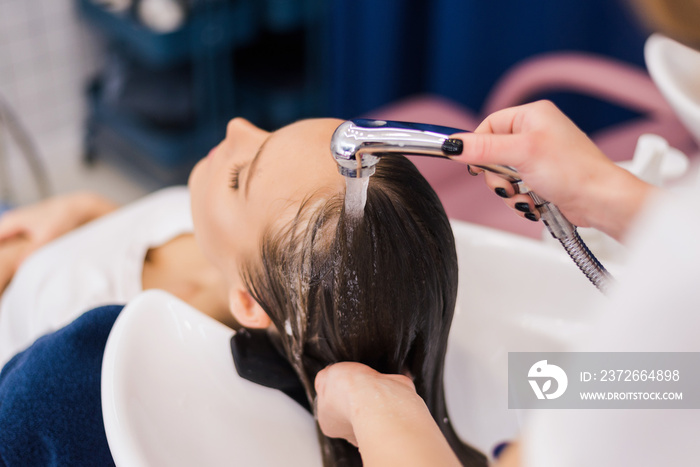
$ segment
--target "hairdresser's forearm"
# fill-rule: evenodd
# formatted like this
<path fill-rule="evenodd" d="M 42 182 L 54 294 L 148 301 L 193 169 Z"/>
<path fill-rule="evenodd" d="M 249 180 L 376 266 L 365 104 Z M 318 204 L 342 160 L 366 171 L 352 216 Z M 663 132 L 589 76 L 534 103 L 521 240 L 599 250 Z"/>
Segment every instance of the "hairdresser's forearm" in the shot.
<path fill-rule="evenodd" d="M 381 388 L 374 394 L 369 396 L 355 413 L 353 425 L 364 466 L 380 466 L 460 466 L 459 462 L 431 415 L 422 399 L 416 394 L 396 394 L 389 391 L 383 392 Z"/>
<path fill-rule="evenodd" d="M 582 210 L 588 210 L 587 217 L 593 227 L 607 234 L 620 241 L 624 241 L 634 223 L 646 204 L 660 189 L 641 180 L 623 169 L 619 169 L 616 173 L 611 174 L 605 179 L 605 183 L 595 184 L 589 188 L 585 196 L 581 196 Z"/>

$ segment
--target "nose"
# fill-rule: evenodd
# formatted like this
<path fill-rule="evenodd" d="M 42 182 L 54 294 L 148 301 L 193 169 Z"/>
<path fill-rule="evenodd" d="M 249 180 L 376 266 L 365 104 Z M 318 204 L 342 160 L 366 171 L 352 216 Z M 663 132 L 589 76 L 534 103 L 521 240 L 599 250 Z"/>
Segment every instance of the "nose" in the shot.
<path fill-rule="evenodd" d="M 241 117 L 237 117 L 231 120 L 230 120 L 227 126 L 227 137 L 234 137 L 243 135 L 256 136 L 262 136 L 268 133 L 266 131 L 259 128 L 252 123 L 246 119 Z"/>

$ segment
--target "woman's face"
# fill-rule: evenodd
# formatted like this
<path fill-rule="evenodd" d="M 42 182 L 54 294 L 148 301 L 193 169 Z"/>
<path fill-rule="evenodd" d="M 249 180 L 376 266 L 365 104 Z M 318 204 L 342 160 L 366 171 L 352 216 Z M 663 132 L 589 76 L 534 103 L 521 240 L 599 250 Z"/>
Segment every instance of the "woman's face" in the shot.
<path fill-rule="evenodd" d="M 293 219 L 303 201 L 313 194 L 319 194 L 325 199 L 344 190 L 344 182 L 330 153 L 330 141 L 333 131 L 343 121 L 332 119 L 302 120 L 272 133 L 259 129 L 245 119 L 237 118 L 229 122 L 225 139 L 193 168 L 189 180 L 195 236 L 204 254 L 224 275 L 229 288 L 244 286 L 238 271 L 242 261 L 258 260 L 262 235 L 269 226 L 276 223 L 281 226 Z"/>

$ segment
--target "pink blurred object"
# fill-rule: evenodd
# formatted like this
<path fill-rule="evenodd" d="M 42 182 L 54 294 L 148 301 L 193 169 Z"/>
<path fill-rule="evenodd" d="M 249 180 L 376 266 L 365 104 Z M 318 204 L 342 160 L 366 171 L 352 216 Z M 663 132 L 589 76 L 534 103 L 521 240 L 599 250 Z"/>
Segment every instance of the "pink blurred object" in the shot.
<path fill-rule="evenodd" d="M 497 110 L 528 102 L 547 92 L 566 91 L 591 96 L 642 113 L 640 118 L 607 127 L 590 136 L 611 159 L 618 161 L 632 159 L 637 140 L 642 134 L 651 133 L 662 136 L 674 147 L 689 155 L 696 154 L 698 148 L 692 137 L 675 115 L 673 111 L 644 70 L 610 59 L 581 53 L 556 53 L 538 56 L 517 65 L 497 82 L 487 98 L 481 115 L 444 98 L 430 95 L 414 96 L 375 110 L 366 115 L 371 118 L 420 122 L 473 130 L 484 117 Z M 480 177 L 470 177 L 465 167 L 446 160 L 422 157 L 411 157 L 413 161 L 435 189 L 442 201 L 449 217 L 537 238 L 541 236 L 542 224 L 519 219 L 486 186 Z"/>

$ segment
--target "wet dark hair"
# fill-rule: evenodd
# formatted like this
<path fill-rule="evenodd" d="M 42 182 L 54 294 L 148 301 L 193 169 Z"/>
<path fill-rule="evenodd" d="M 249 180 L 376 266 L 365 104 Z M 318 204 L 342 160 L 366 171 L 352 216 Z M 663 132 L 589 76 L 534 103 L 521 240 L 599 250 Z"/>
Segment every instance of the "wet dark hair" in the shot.
<path fill-rule="evenodd" d="M 449 421 L 445 403 L 443 383 L 444 357 L 457 294 L 458 270 L 454 238 L 448 219 L 436 194 L 411 162 L 403 156 L 391 155 L 382 158 L 370 179 L 364 216 L 346 216 L 343 192 L 330 198 L 311 197 L 303 204 L 294 220 L 283 228 L 271 225 L 262 241 L 261 263 L 245 265 L 242 272 L 250 292 L 269 316 L 277 330 L 284 352 L 300 378 L 311 402 L 315 397 L 314 380 L 317 373 L 329 364 L 344 361 L 361 362 L 383 373 L 408 373 L 449 443 L 464 465 L 486 466 L 486 459 L 480 452 L 461 442 Z M 362 465 L 357 448 L 343 440 L 327 438 L 318 432 L 325 466 Z"/>

